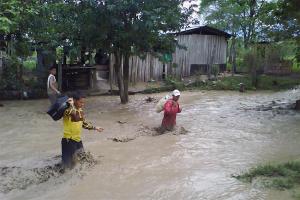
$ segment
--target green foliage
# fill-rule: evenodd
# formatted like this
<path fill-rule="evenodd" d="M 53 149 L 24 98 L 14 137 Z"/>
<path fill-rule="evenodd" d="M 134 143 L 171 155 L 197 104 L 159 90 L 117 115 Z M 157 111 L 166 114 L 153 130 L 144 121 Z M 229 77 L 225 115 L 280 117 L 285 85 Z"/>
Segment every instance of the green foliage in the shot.
<path fill-rule="evenodd" d="M 56 48 L 56 58 L 60 63 L 62 60 L 64 51 L 62 47 L 61 48 L 60 46 Z"/>
<path fill-rule="evenodd" d="M 33 0 L 27 1 L 26 2 L 21 0 L 1 0 L 0 7 L 0 34 L 8 34 L 17 31 L 20 27 L 21 25 L 28 16 L 34 14 L 38 11 L 36 9 L 37 1 Z"/>
<path fill-rule="evenodd" d="M 269 1 L 260 0 L 258 1 L 251 1 L 243 0 L 239 1 L 229 0 L 201 0 L 201 11 L 204 13 L 207 23 L 227 31 L 235 36 L 242 37 L 245 45 L 246 46 L 253 42 L 260 41 L 271 41 L 269 40 L 277 41 L 289 38 L 294 38 L 295 35 L 299 35 L 299 18 L 299 14 L 298 10 L 299 4 L 297 0 L 287 1 L 289 0 Z"/>
<path fill-rule="evenodd" d="M 294 187 L 295 185 L 299 185 L 300 183 L 300 162 L 298 161 L 292 161 L 294 162 L 289 162 L 287 163 L 274 165 L 270 164 L 258 166 L 249 170 L 249 171 L 241 175 L 235 176 L 234 177 L 240 180 L 246 181 L 248 182 L 252 182 L 254 178 L 260 177 L 264 177 L 271 178 L 264 182 L 264 186 L 271 188 L 282 189 L 290 189 Z"/>
<path fill-rule="evenodd" d="M 205 16 L 207 23 L 223 30 L 226 30 L 234 36 L 242 36 L 245 46 L 246 46 L 255 40 L 257 35 L 259 35 L 261 27 L 263 27 L 265 23 L 260 17 L 262 13 L 261 11 L 267 3 L 263 0 L 255 1 L 250 1 L 244 0 L 240 1 L 228 0 L 202 0 L 200 7 Z"/>
<path fill-rule="evenodd" d="M 293 51 L 293 56 L 299 64 L 300 62 L 300 14 L 299 10 L 300 4 L 298 0 L 289 0 L 267 1 L 260 0 L 258 1 L 248 1 L 244 0 L 240 1 L 228 0 L 202 0 L 200 5 L 202 14 L 203 14 L 207 23 L 208 24 L 226 31 L 237 37 L 237 39 L 242 38 L 244 46 L 248 47 L 249 44 L 262 41 L 268 41 L 273 42 L 295 40 L 297 45 Z M 242 54 L 236 56 L 242 58 L 245 56 Z M 236 54 L 239 54 L 240 50 L 238 50 Z M 230 42 L 228 46 L 232 46 Z M 289 51 L 283 51 L 284 53 Z M 231 51 L 229 55 L 231 55 Z"/>
<path fill-rule="evenodd" d="M 36 68 L 36 61 L 34 60 L 27 60 L 23 62 L 23 64 L 24 68 L 28 70 L 32 70 Z"/>
<path fill-rule="evenodd" d="M 172 90 L 176 89 L 183 90 L 185 87 L 182 81 L 178 79 L 171 76 L 167 76 L 165 81 L 166 85 L 170 87 Z"/>
<path fill-rule="evenodd" d="M 172 53 L 175 50 L 177 43 L 175 34 L 170 34 L 170 33 L 179 31 L 187 24 L 188 18 L 192 13 L 190 9 L 183 9 L 183 3 L 188 2 L 187 0 L 175 0 L 163 1 L 159 0 L 145 1 L 139 0 L 135 1 L 129 0 L 125 0 L 121 1 L 117 0 L 105 0 L 105 11 L 109 17 L 106 19 L 110 24 L 108 31 L 110 36 L 105 40 L 109 43 L 108 49 L 113 52 L 117 62 L 115 65 L 116 72 L 118 79 L 118 85 L 120 92 L 121 102 L 125 104 L 128 100 L 128 91 L 129 61 L 129 56 L 136 55 L 141 57 L 148 53 L 155 55 L 160 55 Z M 123 81 L 118 73 L 120 72 L 120 62 L 118 62 L 122 57 L 124 58 L 123 67 Z"/>
<path fill-rule="evenodd" d="M 110 21 L 109 33 L 110 37 L 108 37 L 109 43 L 113 44 L 113 48 L 118 48 L 121 52 L 126 53 L 141 55 L 147 52 L 158 52 L 162 54 L 170 53 L 174 51 L 176 46 L 175 35 L 166 33 L 178 31 L 186 25 L 187 19 L 191 13 L 191 9 L 186 9 L 182 10 L 180 6 L 185 2 L 176 0 L 166 1 L 157 0 L 149 1 L 132 1 L 126 0 L 124 1 L 108 0 L 104 3 L 106 3 L 107 12 L 109 17 L 108 21 Z"/>
<path fill-rule="evenodd" d="M 257 87 L 258 81 L 257 83 L 258 76 L 257 72 L 262 69 L 263 65 L 262 66 L 263 62 L 262 55 L 260 52 L 258 52 L 256 48 L 252 48 L 245 54 L 244 59 L 244 64 L 248 69 L 250 73 L 253 87 Z"/>
<path fill-rule="evenodd" d="M 296 78 L 280 76 L 274 76 L 260 75 L 258 79 L 258 89 L 275 90 L 287 89 L 291 89 L 298 85 L 300 85 L 300 79 Z"/>
<path fill-rule="evenodd" d="M 300 26 L 300 16 L 299 12 L 300 2 L 297 0 L 278 0 L 277 3 L 277 7 L 273 12 L 273 17 L 277 17 L 281 25 L 282 35 L 279 35 L 279 37 L 290 37 L 294 38 L 296 36 L 298 43 L 300 38 L 299 32 Z"/>
<path fill-rule="evenodd" d="M 300 80 L 296 78 L 286 77 L 261 75 L 257 77 L 257 87 L 253 87 L 252 84 L 252 80 L 251 76 L 247 75 L 248 76 L 231 76 L 222 78 L 217 81 L 203 81 L 199 80 L 190 85 L 185 89 L 193 89 L 216 90 L 233 90 L 238 91 L 240 87 L 238 84 L 243 83 L 246 90 L 276 90 L 289 89 L 293 88 L 298 85 L 300 85 Z"/>
<path fill-rule="evenodd" d="M 212 68 L 212 73 L 214 76 L 216 80 L 217 78 L 218 73 L 219 75 L 219 66 L 217 65 L 213 65 Z"/>
<path fill-rule="evenodd" d="M 286 77 L 270 76 L 262 75 L 258 77 L 258 83 L 257 87 L 252 87 L 252 81 L 251 76 L 231 76 L 222 78 L 216 81 L 207 81 L 209 80 L 204 81 L 199 79 L 192 83 L 187 86 L 181 81 L 177 79 L 170 76 L 167 77 L 165 83 L 167 85 L 160 87 L 150 87 L 143 91 L 143 93 L 154 93 L 173 90 L 175 89 L 184 90 L 230 90 L 239 91 L 240 87 L 239 83 L 243 83 L 245 90 L 273 90 L 290 89 L 296 86 L 300 85 L 300 80 L 295 78 Z M 294 166 L 287 166 L 291 168 Z"/>
<path fill-rule="evenodd" d="M 18 90 L 21 88 L 21 84 L 20 80 L 18 76 L 21 63 L 20 62 L 16 57 L 6 57 L 4 61 L 5 66 L 3 70 L 1 79 L 0 80 L 0 90 Z"/>
<path fill-rule="evenodd" d="M 143 94 L 147 94 L 156 93 L 168 91 L 174 90 L 172 86 L 164 86 L 162 87 L 150 87 L 146 89 L 143 91 L 142 92 Z"/>
<path fill-rule="evenodd" d="M 300 73 L 300 65 L 297 61 L 296 59 L 291 60 L 293 61 L 293 65 L 292 70 L 293 73 Z"/>
<path fill-rule="evenodd" d="M 24 81 L 24 83 L 25 87 L 29 89 L 30 90 L 40 90 L 40 89 L 45 87 L 45 84 L 40 82 L 41 81 L 37 81 L 39 80 L 35 78 L 31 78 L 28 80 Z"/>
<path fill-rule="evenodd" d="M 200 81 L 202 80 L 197 81 L 189 86 L 189 88 L 197 89 L 212 90 L 239 90 L 239 84 L 242 83 L 245 85 L 245 89 L 248 90 L 252 90 L 253 88 L 251 85 L 251 79 L 248 77 L 250 76 L 232 76 L 228 77 L 222 78 L 217 81 Z"/>

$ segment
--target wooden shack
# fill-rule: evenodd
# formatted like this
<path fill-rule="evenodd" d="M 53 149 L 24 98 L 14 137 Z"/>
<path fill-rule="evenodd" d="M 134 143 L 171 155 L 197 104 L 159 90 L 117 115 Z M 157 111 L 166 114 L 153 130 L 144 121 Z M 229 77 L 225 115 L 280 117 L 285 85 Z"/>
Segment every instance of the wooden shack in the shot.
<path fill-rule="evenodd" d="M 177 48 L 173 56 L 173 63 L 176 63 L 177 67 L 172 67 L 167 70 L 172 73 L 182 77 L 189 76 L 197 73 L 202 74 L 206 74 L 209 65 L 218 65 L 221 72 L 226 70 L 227 41 L 231 36 L 231 35 L 225 32 L 211 27 L 206 26 L 203 26 L 195 28 L 178 33 L 177 38 L 179 44 L 185 46 L 186 49 Z"/>
<path fill-rule="evenodd" d="M 198 73 L 207 74 L 207 67 L 211 64 L 218 65 L 221 71 L 225 71 L 226 69 L 227 40 L 231 37 L 231 35 L 223 31 L 207 26 L 201 26 L 199 27 L 183 31 L 176 34 L 179 45 L 187 48 L 183 49 L 178 47 L 172 55 L 172 61 L 168 63 L 163 63 L 156 57 L 149 54 L 143 59 L 133 55 L 130 59 L 130 63 L 129 80 L 132 82 L 146 82 L 152 80 L 162 80 L 165 75 L 174 75 L 178 77 L 186 77 Z M 113 68 L 114 63 L 115 63 L 113 54 L 111 55 L 109 64 L 110 74 L 115 81 L 115 76 Z"/>

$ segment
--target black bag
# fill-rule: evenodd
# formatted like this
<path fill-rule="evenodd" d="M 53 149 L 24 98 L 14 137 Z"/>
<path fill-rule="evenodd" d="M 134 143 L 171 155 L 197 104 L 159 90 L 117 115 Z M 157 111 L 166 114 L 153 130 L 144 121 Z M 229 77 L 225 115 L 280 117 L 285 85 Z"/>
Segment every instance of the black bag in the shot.
<path fill-rule="evenodd" d="M 69 103 L 67 101 L 69 97 L 67 96 L 60 96 L 62 97 L 58 97 L 56 101 L 53 105 L 52 104 L 47 112 L 52 118 L 52 119 L 56 121 L 62 118 L 65 111 L 69 106 Z"/>

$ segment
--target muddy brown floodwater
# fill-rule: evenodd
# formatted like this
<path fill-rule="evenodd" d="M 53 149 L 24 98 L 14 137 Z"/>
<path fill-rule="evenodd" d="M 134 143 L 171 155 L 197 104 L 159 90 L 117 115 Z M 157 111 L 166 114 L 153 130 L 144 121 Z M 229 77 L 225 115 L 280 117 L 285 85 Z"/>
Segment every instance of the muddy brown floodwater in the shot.
<path fill-rule="evenodd" d="M 91 200 L 101 199 L 108 200 L 158 199 L 165 200 L 197 199 L 210 200 L 285 200 L 292 199 L 292 191 L 277 191 L 263 188 L 257 183 L 244 183 L 232 178 L 232 174 L 240 173 L 259 164 L 283 162 L 300 158 L 300 113 L 290 109 L 295 100 L 300 98 L 300 90 L 291 90 L 283 92 L 266 92 L 246 93 L 211 91 L 199 92 L 183 92 L 180 101 L 183 111 L 178 115 L 177 122 L 178 127 L 177 131 L 161 135 L 156 135 L 154 130 L 161 122 L 162 114 L 155 113 L 155 101 L 166 94 L 144 95 L 130 96 L 130 104 L 121 106 L 117 96 L 89 97 L 86 102 L 86 114 L 88 119 L 106 130 L 102 133 L 83 131 L 83 141 L 86 151 L 91 153 L 78 164 L 74 170 L 62 172 L 59 165 L 60 156 L 60 142 L 62 134 L 62 123 L 52 121 L 45 113 L 48 104 L 48 100 L 20 101 L 10 101 L 0 102 L 5 105 L 0 108 L 0 199 L 24 200 L 28 199 L 37 200 L 80 200 L 84 199 Z"/>

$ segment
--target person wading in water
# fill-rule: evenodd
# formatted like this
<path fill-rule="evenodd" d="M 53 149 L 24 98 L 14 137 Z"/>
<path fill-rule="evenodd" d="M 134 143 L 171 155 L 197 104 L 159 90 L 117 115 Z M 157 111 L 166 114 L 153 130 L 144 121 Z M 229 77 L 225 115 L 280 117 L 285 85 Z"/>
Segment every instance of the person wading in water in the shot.
<path fill-rule="evenodd" d="M 179 106 L 178 99 L 179 101 L 180 95 L 180 91 L 178 90 L 174 90 L 172 93 L 172 98 L 168 99 L 164 105 L 164 115 L 161 126 L 161 133 L 163 133 L 166 131 L 172 131 L 174 128 L 176 124 L 176 116 L 178 112 L 179 114 L 182 110 Z"/>
<path fill-rule="evenodd" d="M 61 141 L 62 155 L 62 163 L 65 168 L 72 168 L 75 163 L 76 154 L 79 152 L 83 152 L 83 146 L 82 142 L 81 137 L 82 128 L 90 130 L 95 130 L 99 132 L 103 132 L 103 128 L 94 126 L 86 121 L 84 116 L 83 109 L 85 97 L 81 92 L 77 92 L 70 98 L 69 98 L 68 102 L 71 106 L 64 112 L 63 121 L 63 137 Z"/>

